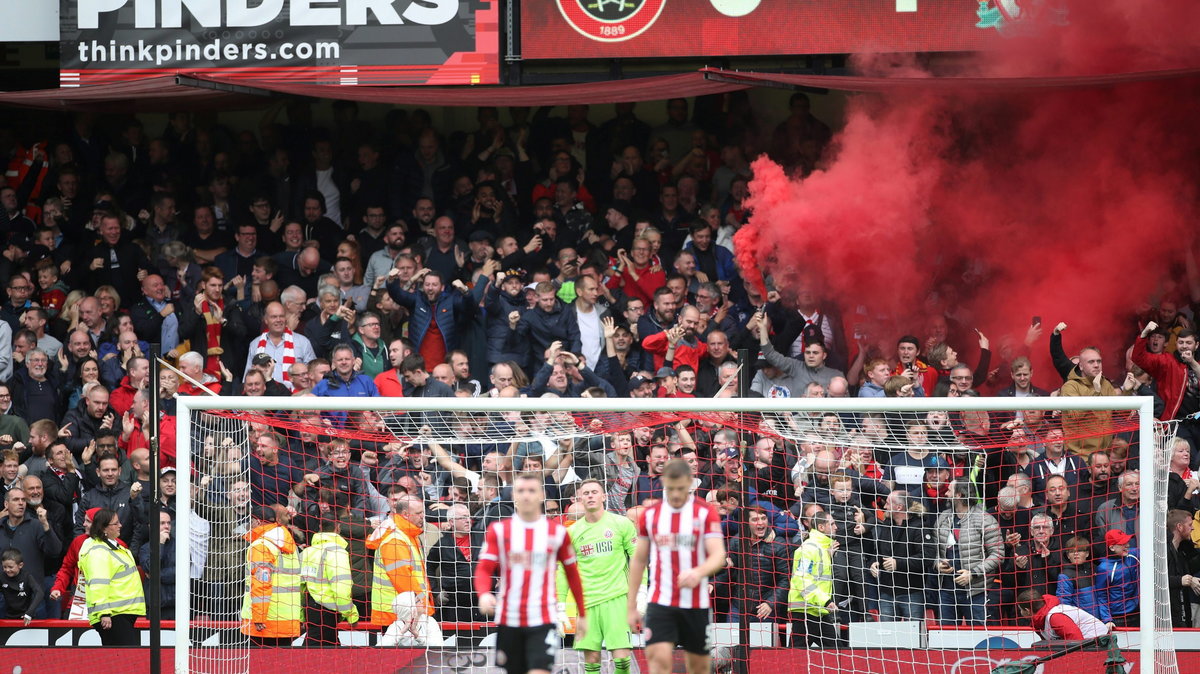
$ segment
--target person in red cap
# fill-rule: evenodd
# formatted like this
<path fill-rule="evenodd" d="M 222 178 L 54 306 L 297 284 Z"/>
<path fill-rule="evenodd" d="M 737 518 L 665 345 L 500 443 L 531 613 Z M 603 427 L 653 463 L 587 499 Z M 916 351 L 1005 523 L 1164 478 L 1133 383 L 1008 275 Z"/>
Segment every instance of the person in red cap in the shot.
<path fill-rule="evenodd" d="M 1055 595 L 1040 595 L 1034 590 L 1025 590 L 1018 597 L 1017 608 L 1022 617 L 1030 618 L 1034 630 L 1045 640 L 1079 640 L 1090 639 L 1108 634 L 1112 631 L 1112 623 L 1106 624 L 1094 616 L 1080 608 L 1062 603 Z"/>
<path fill-rule="evenodd" d="M 69 619 L 85 619 L 87 615 L 83 584 L 78 582 L 78 567 L 79 553 L 89 534 L 84 533 L 77 536 L 70 544 L 49 595 L 49 601 L 60 601 L 63 595 L 75 588 L 70 604 Z M 101 508 L 95 507 L 86 510 L 83 525 L 85 532 L 89 529 L 92 521 Z"/>
<path fill-rule="evenodd" d="M 1112 529 L 1106 532 L 1104 539 L 1110 552 L 1109 556 L 1100 561 L 1096 573 L 1096 591 L 1099 601 L 1106 601 L 1114 624 L 1120 627 L 1139 627 L 1139 548 L 1130 548 L 1129 544 L 1133 536 L 1119 529 Z"/>

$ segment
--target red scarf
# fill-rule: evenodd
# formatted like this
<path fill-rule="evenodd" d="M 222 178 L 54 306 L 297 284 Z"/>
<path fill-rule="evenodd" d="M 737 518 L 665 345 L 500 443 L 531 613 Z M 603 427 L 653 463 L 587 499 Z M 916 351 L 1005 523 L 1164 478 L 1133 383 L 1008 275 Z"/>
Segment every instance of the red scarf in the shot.
<path fill-rule="evenodd" d="M 282 378 L 285 383 L 290 383 L 290 366 L 296 362 L 294 352 L 293 332 L 290 330 L 285 330 L 283 337 L 284 354 L 281 362 L 282 368 Z M 266 350 L 269 333 L 264 333 L 258 342 L 256 353 L 264 352 Z"/>
<path fill-rule="evenodd" d="M 207 350 L 206 354 L 210 359 L 221 355 L 223 351 L 221 344 L 221 336 L 222 322 L 216 318 L 214 311 L 214 304 L 207 300 L 202 301 L 201 312 L 206 324 L 206 332 Z M 223 313 L 224 309 L 222 298 L 215 303 L 215 307 Z M 217 373 L 219 374 L 219 367 Z"/>

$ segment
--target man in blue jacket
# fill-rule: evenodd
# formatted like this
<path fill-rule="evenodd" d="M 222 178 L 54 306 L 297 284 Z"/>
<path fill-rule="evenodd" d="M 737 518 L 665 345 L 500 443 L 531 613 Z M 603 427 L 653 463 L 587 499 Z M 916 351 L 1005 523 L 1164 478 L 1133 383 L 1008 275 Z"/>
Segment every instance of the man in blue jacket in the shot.
<path fill-rule="evenodd" d="M 343 343 L 334 347 L 331 354 L 332 368 L 325 377 L 313 386 L 313 395 L 320 397 L 378 397 L 379 393 L 372 378 L 357 371 L 355 352 L 351 345 Z M 343 411 L 331 411 L 323 413 L 337 427 L 345 427 L 347 413 Z"/>
<path fill-rule="evenodd" d="M 409 322 L 409 337 L 427 363 L 442 363 L 449 352 L 460 347 L 459 327 L 464 319 L 479 306 L 489 280 L 481 271 L 476 277 L 474 289 L 469 289 L 459 280 L 454 281 L 453 290 L 446 289 L 445 280 L 439 272 L 425 268 L 417 272 L 409 283 L 414 287 L 419 286 L 422 291 L 416 292 L 409 289 L 399 280 L 397 270 L 389 271 L 387 287 L 389 296 L 412 313 Z"/>
<path fill-rule="evenodd" d="M 1096 573 L 1096 589 L 1099 601 L 1106 601 L 1112 621 L 1118 627 L 1139 627 L 1139 549 L 1128 547 L 1132 536 L 1118 529 L 1111 529 L 1105 535 L 1104 540 L 1110 552 L 1109 556 L 1100 561 Z"/>

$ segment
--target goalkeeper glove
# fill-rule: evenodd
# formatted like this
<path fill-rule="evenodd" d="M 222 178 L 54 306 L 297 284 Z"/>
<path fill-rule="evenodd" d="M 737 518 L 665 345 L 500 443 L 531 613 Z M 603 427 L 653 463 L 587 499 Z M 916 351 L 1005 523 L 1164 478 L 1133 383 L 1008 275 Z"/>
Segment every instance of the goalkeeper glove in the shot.
<path fill-rule="evenodd" d="M 573 632 L 573 626 L 567 612 L 566 602 L 558 602 L 556 609 L 556 626 L 560 636 L 564 636 Z"/>

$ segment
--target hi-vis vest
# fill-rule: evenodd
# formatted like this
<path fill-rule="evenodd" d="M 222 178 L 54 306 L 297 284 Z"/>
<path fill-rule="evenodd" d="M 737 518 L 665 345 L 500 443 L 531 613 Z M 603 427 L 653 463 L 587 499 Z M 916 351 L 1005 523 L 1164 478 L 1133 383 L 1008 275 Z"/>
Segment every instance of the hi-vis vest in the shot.
<path fill-rule="evenodd" d="M 141 575 L 131 552 L 122 546 L 93 538 L 88 538 L 80 549 L 78 568 L 87 582 L 86 601 L 89 623 L 97 625 L 102 617 L 117 615 L 146 615 L 146 610 Z"/>
<path fill-rule="evenodd" d="M 249 534 L 251 540 L 247 552 L 248 575 L 241 614 L 243 634 L 264 638 L 277 638 L 298 637 L 301 631 L 302 603 L 300 566 L 295 543 L 287 529 L 274 524 L 260 526 Z M 266 625 L 264 630 L 256 630 L 255 623 Z"/>
<path fill-rule="evenodd" d="M 1062 639 L 1062 635 L 1057 634 L 1053 629 L 1050 622 L 1052 615 L 1063 613 L 1077 625 L 1085 640 L 1109 634 L 1109 630 L 1106 624 L 1089 613 L 1079 608 L 1064 604 L 1060 604 L 1047 612 L 1041 633 L 1047 640 Z"/>
<path fill-rule="evenodd" d="M 833 571 L 831 547 L 833 539 L 813 528 L 804 543 L 796 550 L 788 597 L 788 611 L 793 612 L 803 611 L 811 615 L 818 616 L 829 613 L 827 605 L 833 596 Z"/>
<path fill-rule="evenodd" d="M 376 549 L 373 566 L 371 601 L 371 624 L 385 626 L 395 622 L 394 601 L 399 593 L 413 592 L 425 601 L 427 615 L 433 615 L 433 603 L 426 577 L 422 551 L 416 538 L 421 531 L 399 516 L 393 516 L 391 526 L 386 521 L 368 540 L 367 547 Z"/>
<path fill-rule="evenodd" d="M 328 609 L 340 613 L 351 623 L 358 620 L 358 612 L 352 601 L 352 582 L 350 560 L 345 539 L 336 533 L 322 532 L 314 535 L 310 546 L 301 553 L 301 577 L 307 591 L 314 601 Z"/>

